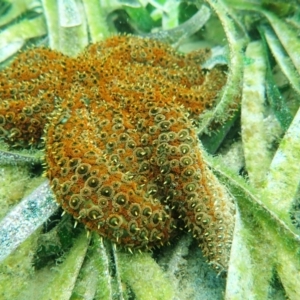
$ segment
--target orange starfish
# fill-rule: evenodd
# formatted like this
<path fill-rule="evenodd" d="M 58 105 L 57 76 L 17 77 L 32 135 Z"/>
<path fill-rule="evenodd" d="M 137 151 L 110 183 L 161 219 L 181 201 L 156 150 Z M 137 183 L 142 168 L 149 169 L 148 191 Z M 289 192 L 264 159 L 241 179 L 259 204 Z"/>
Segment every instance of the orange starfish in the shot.
<path fill-rule="evenodd" d="M 199 62 L 204 58 L 196 53 L 184 56 L 166 45 L 153 40 L 129 36 L 117 36 L 88 47 L 85 52 L 75 59 L 45 48 L 37 48 L 21 53 L 11 66 L 0 73 L 0 94 L 2 100 L 0 106 L 0 136 L 11 145 L 25 147 L 29 144 L 41 145 L 42 134 L 45 142 L 46 173 L 57 200 L 66 211 L 82 222 L 90 229 L 129 249 L 134 248 L 148 249 L 169 242 L 180 228 L 187 228 L 200 243 L 205 255 L 220 268 L 227 266 L 233 226 L 234 206 L 225 188 L 220 184 L 204 162 L 193 121 L 202 112 L 213 105 L 218 92 L 226 82 L 226 76 L 221 69 L 215 68 L 210 71 L 201 70 Z"/>

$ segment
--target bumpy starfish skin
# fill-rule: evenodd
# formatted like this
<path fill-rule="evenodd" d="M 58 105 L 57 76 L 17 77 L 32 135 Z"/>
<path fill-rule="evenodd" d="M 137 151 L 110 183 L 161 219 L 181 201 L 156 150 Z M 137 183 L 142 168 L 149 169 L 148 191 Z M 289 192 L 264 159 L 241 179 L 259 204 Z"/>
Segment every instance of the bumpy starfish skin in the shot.
<path fill-rule="evenodd" d="M 0 73 L 1 79 L 0 134 L 4 140 L 14 146 L 23 146 L 39 143 L 44 129 L 46 172 L 57 200 L 64 209 L 91 229 L 125 247 L 147 249 L 170 241 L 180 228 L 187 228 L 200 243 L 205 255 L 218 266 L 226 267 L 227 265 L 233 227 L 234 206 L 225 188 L 220 184 L 204 162 L 192 120 L 207 108 L 213 105 L 218 92 L 227 80 L 225 74 L 217 68 L 205 73 L 199 66 L 200 57 L 195 54 L 183 56 L 168 46 L 152 40 L 126 36 L 117 36 L 89 47 L 78 58 L 70 58 L 51 50 L 38 48 L 21 53 L 11 66 Z"/>

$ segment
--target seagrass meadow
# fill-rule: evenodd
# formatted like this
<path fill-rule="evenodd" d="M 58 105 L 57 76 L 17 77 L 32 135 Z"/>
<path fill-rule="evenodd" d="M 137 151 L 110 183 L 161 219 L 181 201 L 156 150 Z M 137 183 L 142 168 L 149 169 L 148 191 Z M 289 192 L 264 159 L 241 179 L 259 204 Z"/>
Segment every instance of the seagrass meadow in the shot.
<path fill-rule="evenodd" d="M 0 244 L 0 299 L 6 299 L 189 299 L 299 299 L 300 262 L 300 198 L 299 193 L 300 129 L 299 100 L 300 84 L 300 5 L 298 1 L 226 0 L 186 1 L 156 0 L 107 1 L 103 0 L 7 0 L 0 2 Z"/>

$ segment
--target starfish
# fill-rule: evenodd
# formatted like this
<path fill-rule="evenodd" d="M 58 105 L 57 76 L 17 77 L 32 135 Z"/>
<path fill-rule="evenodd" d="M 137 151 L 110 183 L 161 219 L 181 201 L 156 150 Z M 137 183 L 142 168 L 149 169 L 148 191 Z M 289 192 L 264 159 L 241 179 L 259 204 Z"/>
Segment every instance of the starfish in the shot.
<path fill-rule="evenodd" d="M 90 46 L 78 57 L 72 58 L 47 48 L 34 48 L 20 53 L 11 66 L 0 72 L 0 137 L 13 147 L 43 146 L 45 153 L 45 174 L 49 179 L 56 199 L 63 209 L 91 230 L 97 231 L 100 235 L 128 249 L 148 250 L 172 241 L 180 229 L 186 229 L 198 240 L 204 253 L 217 268 L 227 268 L 234 221 L 234 205 L 225 187 L 221 185 L 205 163 L 195 125 L 198 115 L 214 105 L 218 94 L 226 81 L 226 73 L 220 68 L 216 67 L 211 70 L 202 70 L 199 64 L 207 53 L 202 51 L 184 55 L 177 52 L 169 46 L 154 40 L 130 36 L 116 36 Z"/>

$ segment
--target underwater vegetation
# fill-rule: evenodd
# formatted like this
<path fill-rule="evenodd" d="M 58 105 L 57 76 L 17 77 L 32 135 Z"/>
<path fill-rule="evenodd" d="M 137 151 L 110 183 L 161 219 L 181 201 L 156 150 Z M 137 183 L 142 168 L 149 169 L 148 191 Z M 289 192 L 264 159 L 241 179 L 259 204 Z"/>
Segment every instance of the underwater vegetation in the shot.
<path fill-rule="evenodd" d="M 299 299 L 299 292 L 299 174 L 300 147 L 299 118 L 299 6 L 297 2 L 241 1 L 64 1 L 60 0 L 20 1 L 0 1 L 0 59 L 2 63 L 0 77 L 1 196 L 0 227 L 0 296 L 6 299 L 121 299 Z"/>

